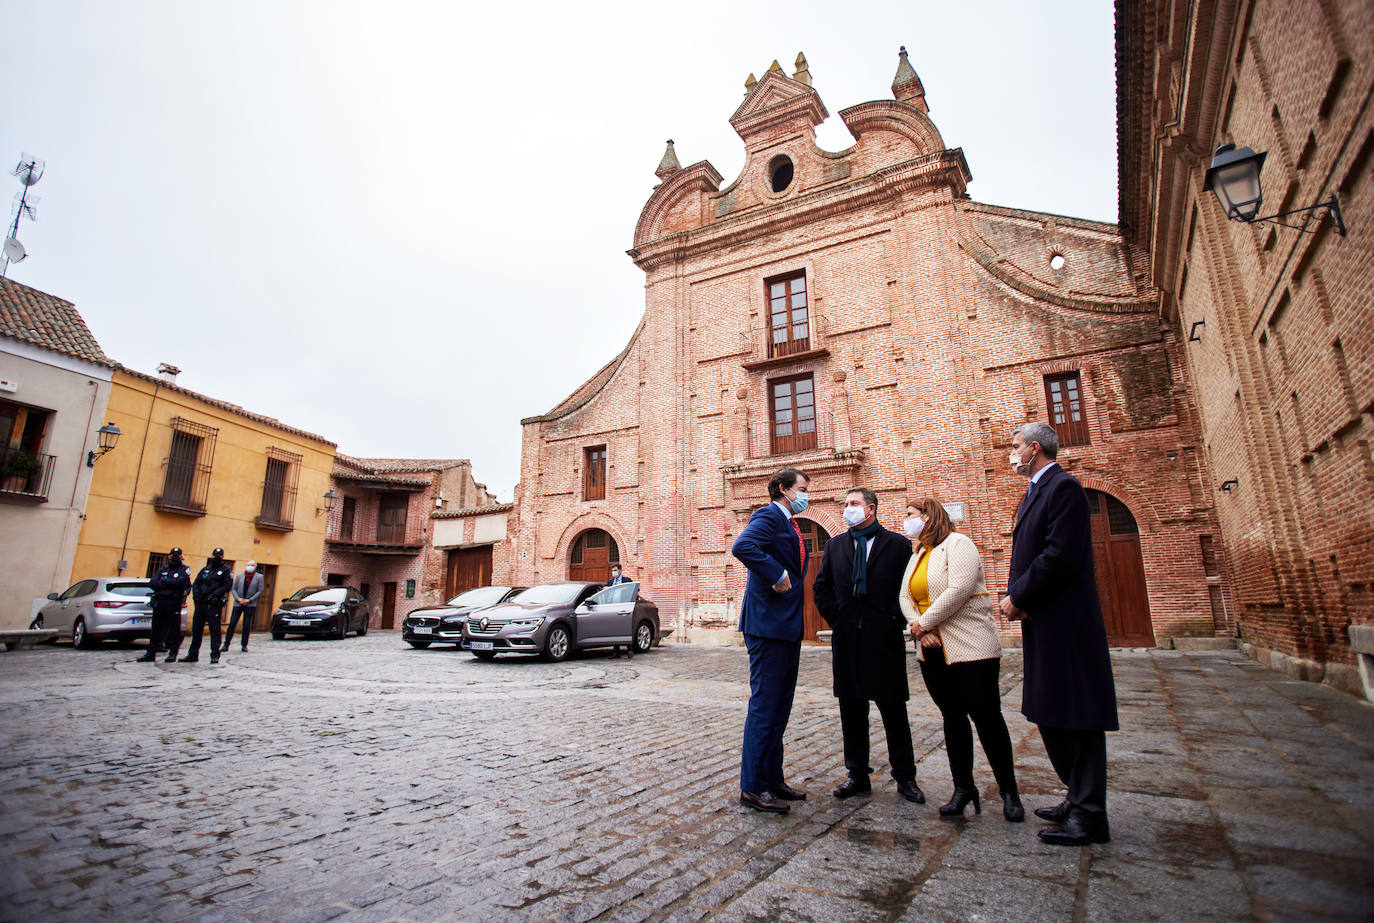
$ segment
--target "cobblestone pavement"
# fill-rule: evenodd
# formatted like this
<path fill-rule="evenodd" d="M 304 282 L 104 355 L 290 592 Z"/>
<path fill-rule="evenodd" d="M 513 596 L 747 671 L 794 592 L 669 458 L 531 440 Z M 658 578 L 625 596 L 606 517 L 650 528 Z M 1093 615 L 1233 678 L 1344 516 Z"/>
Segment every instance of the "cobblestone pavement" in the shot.
<path fill-rule="evenodd" d="M 981 752 L 977 757 L 986 813 L 943 822 L 934 809 L 952 791 L 939 722 L 911 659 L 913 732 L 928 805 L 902 802 L 888 777 L 880 721 L 874 715 L 874 795 L 838 802 L 828 793 L 843 777 L 837 710 L 829 692 L 829 650 L 806 649 L 788 744 L 788 777 L 811 795 L 787 817 L 759 815 L 737 806 L 738 749 L 748 689 L 744 650 L 672 644 L 626 662 L 595 653 L 560 665 L 510 659 L 484 663 L 448 649 L 410 650 L 393 633 L 337 642 L 266 640 L 215 665 L 133 663 L 140 649 L 74 652 L 66 645 L 0 655 L 0 920 L 632 920 L 1255 919 L 1368 919 L 1374 906 L 1374 708 L 1321 686 L 1285 680 L 1234 653 L 1116 652 L 1114 656 L 1124 731 L 1109 736 L 1111 844 L 1079 850 L 1041 845 L 1034 834 L 1040 823 L 1006 824 Z M 1056 803 L 1061 794 L 1034 729 L 1019 716 L 1019 657 L 1008 652 L 1002 686 L 1026 808 Z"/>

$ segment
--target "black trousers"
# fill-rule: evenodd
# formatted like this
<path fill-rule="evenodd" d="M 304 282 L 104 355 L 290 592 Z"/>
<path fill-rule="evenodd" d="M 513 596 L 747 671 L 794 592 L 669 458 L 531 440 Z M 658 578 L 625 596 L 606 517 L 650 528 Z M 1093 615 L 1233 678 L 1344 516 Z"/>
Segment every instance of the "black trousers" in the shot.
<path fill-rule="evenodd" d="M 236 626 L 241 616 L 243 620 L 242 643 L 241 649 L 246 651 L 253 621 L 255 616 L 256 606 L 245 606 L 236 604 L 232 610 L 227 632 L 222 645 L 226 648 L 232 644 Z"/>
<path fill-rule="evenodd" d="M 223 603 L 196 601 L 191 634 L 192 641 L 188 649 L 188 657 L 198 657 L 205 626 L 209 624 L 212 657 L 217 658 L 220 649 L 221 633 L 221 622 Z"/>
<path fill-rule="evenodd" d="M 151 654 L 164 650 L 174 654 L 178 651 L 182 639 L 181 624 L 181 602 L 174 600 L 154 600 L 152 604 L 151 630 L 148 649 Z"/>
<path fill-rule="evenodd" d="M 1107 760 L 1104 731 L 1055 728 L 1039 725 L 1039 730 L 1052 766 L 1067 789 L 1067 798 L 1072 810 L 1088 813 L 1095 820 L 1106 821 Z"/>
<path fill-rule="evenodd" d="M 956 788 L 967 789 L 975 787 L 973 772 L 973 739 L 969 718 L 973 721 L 986 756 L 1001 791 L 1012 794 L 1017 791 L 1010 736 L 1001 711 L 999 680 L 1000 658 L 993 658 L 950 664 L 945 663 L 943 648 L 923 648 L 920 667 L 927 690 L 942 714 L 948 759 Z"/>
<path fill-rule="evenodd" d="M 869 763 L 870 740 L 869 729 L 869 700 L 861 699 L 839 698 L 839 705 L 843 740 L 844 762 L 850 776 L 866 780 L 873 770 Z M 875 702 L 882 718 L 885 730 L 892 777 L 898 782 L 915 781 L 916 769 L 906 702 L 902 700 L 887 700 Z"/>

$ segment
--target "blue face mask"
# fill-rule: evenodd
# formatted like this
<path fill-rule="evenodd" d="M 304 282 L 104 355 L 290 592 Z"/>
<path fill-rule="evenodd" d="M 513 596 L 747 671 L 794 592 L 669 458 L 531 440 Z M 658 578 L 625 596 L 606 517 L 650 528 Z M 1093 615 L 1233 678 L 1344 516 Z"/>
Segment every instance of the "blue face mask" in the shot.
<path fill-rule="evenodd" d="M 799 491 L 794 499 L 790 501 L 790 508 L 794 514 L 799 514 L 807 508 L 809 502 L 807 494 L 803 491 Z"/>

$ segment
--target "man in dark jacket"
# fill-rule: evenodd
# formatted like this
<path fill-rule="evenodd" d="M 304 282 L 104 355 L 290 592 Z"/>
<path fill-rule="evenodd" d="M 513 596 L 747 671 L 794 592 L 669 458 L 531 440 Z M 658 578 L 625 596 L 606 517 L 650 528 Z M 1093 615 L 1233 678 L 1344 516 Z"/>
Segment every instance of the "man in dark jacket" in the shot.
<path fill-rule="evenodd" d="M 232 568 L 223 561 L 223 548 L 215 548 L 192 585 L 192 594 L 195 605 L 192 633 L 192 641 L 187 654 L 180 662 L 197 662 L 205 625 L 209 623 L 211 644 L 211 664 L 219 662 L 222 612 L 233 582 Z"/>
<path fill-rule="evenodd" d="M 137 660 L 144 662 L 154 662 L 158 651 L 164 649 L 168 651 L 166 662 L 174 662 L 181 642 L 181 611 L 191 587 L 189 570 L 183 562 L 181 547 L 172 547 L 163 566 L 150 578 L 152 618 L 148 649 L 145 655 Z"/>
<path fill-rule="evenodd" d="M 234 604 L 221 652 L 227 652 L 232 643 L 238 618 L 243 617 L 243 626 L 241 651 L 246 652 L 251 629 L 259 599 L 264 589 L 264 578 L 259 572 L 255 561 L 251 560 L 246 563 L 244 572 L 235 576 L 232 585 Z"/>
<path fill-rule="evenodd" d="M 909 698 L 905 642 L 906 623 L 898 600 L 903 574 L 913 551 L 909 539 L 883 528 L 876 519 L 878 497 L 870 488 L 856 487 L 847 492 L 844 516 L 850 530 L 828 540 L 813 591 L 817 609 L 832 629 L 833 690 L 839 704 L 847 780 L 832 793 L 842 799 L 871 792 L 869 757 L 869 701 L 876 702 L 886 733 L 890 767 L 899 794 L 910 802 L 925 803 L 924 795 L 916 782 L 916 767 L 906 704 Z"/>
<path fill-rule="evenodd" d="M 1056 807 L 1036 809 L 1035 814 L 1057 824 L 1038 833 L 1043 842 L 1077 846 L 1110 841 L 1106 804 L 1106 731 L 1119 729 L 1114 684 L 1094 572 L 1088 500 L 1079 482 L 1056 464 L 1058 436 L 1050 425 L 1035 421 L 1014 432 L 1010 462 L 1017 473 L 1032 479 L 1015 521 L 1007 594 L 998 605 L 1004 617 L 1022 622 L 1024 669 L 1022 714 L 1038 726 L 1049 759 L 1067 789 L 1067 799 Z"/>

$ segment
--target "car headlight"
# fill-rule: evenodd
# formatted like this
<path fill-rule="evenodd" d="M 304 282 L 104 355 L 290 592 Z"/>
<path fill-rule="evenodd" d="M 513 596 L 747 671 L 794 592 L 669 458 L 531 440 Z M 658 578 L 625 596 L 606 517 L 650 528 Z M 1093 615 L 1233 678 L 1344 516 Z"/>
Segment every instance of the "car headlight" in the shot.
<path fill-rule="evenodd" d="M 542 625 L 545 620 L 544 616 L 525 619 L 513 620 L 508 623 L 508 627 L 519 629 L 533 629 Z"/>
<path fill-rule="evenodd" d="M 465 617 L 457 616 L 443 618 L 442 622 L 445 626 L 452 627 L 461 627 L 465 621 Z"/>

